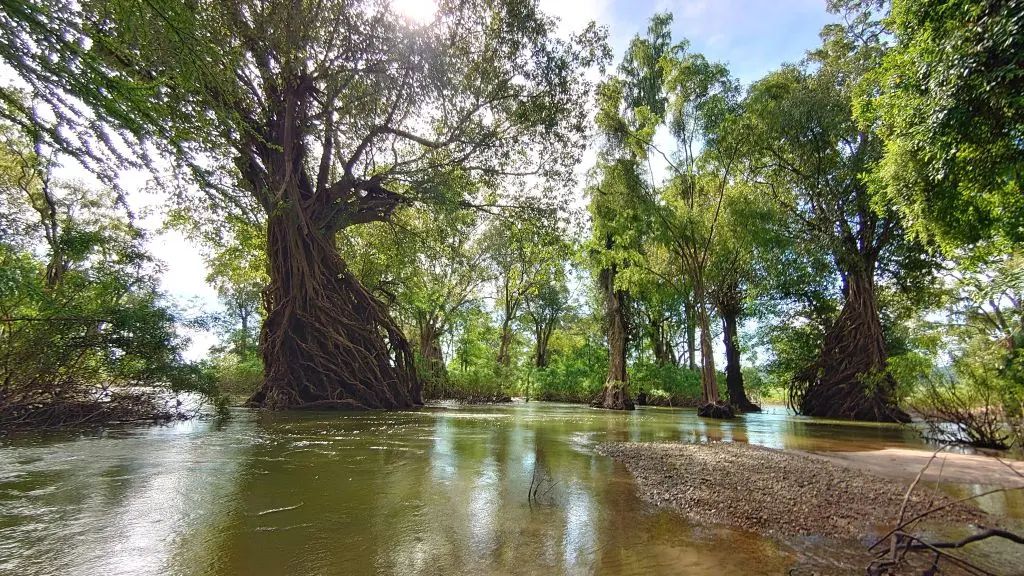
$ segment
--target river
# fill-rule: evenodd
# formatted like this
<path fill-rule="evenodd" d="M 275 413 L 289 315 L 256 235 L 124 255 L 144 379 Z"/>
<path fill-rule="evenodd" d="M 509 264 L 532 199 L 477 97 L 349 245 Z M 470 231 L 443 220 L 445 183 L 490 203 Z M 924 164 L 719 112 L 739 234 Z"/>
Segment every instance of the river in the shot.
<path fill-rule="evenodd" d="M 689 523 L 677 514 L 657 510 L 638 500 L 629 472 L 593 449 L 601 440 L 736 441 L 773 447 L 839 451 L 900 447 L 926 448 L 912 427 L 815 420 L 788 415 L 781 407 L 723 422 L 698 418 L 692 410 L 645 408 L 627 413 L 600 411 L 581 406 L 532 402 L 495 406 L 437 407 L 405 412 L 268 414 L 237 410 L 228 422 L 199 421 L 56 436 L 28 436 L 0 439 L 0 574 L 204 575 L 357 574 L 779 574 L 815 555 L 829 555 L 813 541 L 782 543 L 747 533 Z"/>

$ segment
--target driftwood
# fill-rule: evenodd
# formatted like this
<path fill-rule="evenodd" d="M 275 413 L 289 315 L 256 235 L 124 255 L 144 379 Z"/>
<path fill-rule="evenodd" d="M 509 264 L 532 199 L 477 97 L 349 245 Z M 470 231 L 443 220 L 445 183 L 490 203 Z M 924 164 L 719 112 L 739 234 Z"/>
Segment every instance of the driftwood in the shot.
<path fill-rule="evenodd" d="M 888 540 L 889 546 L 880 550 L 867 569 L 869 576 L 893 575 L 902 572 L 910 553 L 923 553 L 931 555 L 931 563 L 921 574 L 927 576 L 937 575 L 943 562 L 957 567 L 970 575 L 997 576 L 991 572 L 950 551 L 964 548 L 973 543 L 998 537 L 1024 546 L 1024 536 L 1000 528 L 987 528 L 956 541 L 928 542 L 914 532 L 915 526 L 932 514 L 948 507 L 997 493 L 1024 490 L 1024 485 L 1016 487 L 995 489 L 930 508 L 924 512 L 906 520 L 907 506 L 913 492 L 920 482 L 924 474 L 938 455 L 949 446 L 944 445 L 935 451 L 919 472 L 909 487 L 904 498 L 895 527 L 869 547 L 869 552 L 877 549 Z M 1005 461 L 998 461 L 1024 480 L 1024 474 Z"/>

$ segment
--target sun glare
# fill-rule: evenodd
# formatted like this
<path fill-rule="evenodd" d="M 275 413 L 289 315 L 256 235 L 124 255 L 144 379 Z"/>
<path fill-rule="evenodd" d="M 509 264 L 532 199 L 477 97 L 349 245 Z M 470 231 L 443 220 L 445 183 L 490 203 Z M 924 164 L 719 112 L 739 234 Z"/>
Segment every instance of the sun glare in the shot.
<path fill-rule="evenodd" d="M 391 6 L 394 11 L 414 24 L 423 25 L 430 23 L 434 18 L 437 8 L 436 0 L 392 0 Z"/>

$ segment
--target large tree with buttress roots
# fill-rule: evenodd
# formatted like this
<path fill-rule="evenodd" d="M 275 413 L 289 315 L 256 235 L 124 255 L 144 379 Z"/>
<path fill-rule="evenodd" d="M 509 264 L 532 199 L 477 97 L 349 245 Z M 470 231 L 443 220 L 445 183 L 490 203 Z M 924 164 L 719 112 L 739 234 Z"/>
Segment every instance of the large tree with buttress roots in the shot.
<path fill-rule="evenodd" d="M 823 46 L 809 55 L 803 66 L 788 66 L 754 83 L 744 103 L 750 146 L 747 177 L 780 214 L 788 237 L 806 253 L 826 253 L 831 264 L 842 305 L 838 315 L 828 321 L 819 356 L 796 375 L 790 389 L 790 404 L 804 415 L 874 421 L 909 421 L 909 416 L 899 408 L 896 382 L 888 367 L 888 354 L 878 296 L 882 289 L 906 292 L 917 275 L 926 274 L 933 263 L 925 247 L 908 235 L 894 207 L 879 201 L 869 181 L 872 168 L 882 155 L 881 138 L 868 127 L 858 125 L 852 117 L 852 87 L 877 61 L 882 49 L 877 41 L 863 42 L 847 28 L 832 25 L 823 31 Z"/>
<path fill-rule="evenodd" d="M 227 211 L 255 205 L 266 226 L 269 281 L 264 293 L 267 315 L 260 338 L 266 381 L 250 402 L 266 408 L 401 408 L 422 403 L 410 346 L 383 302 L 360 285 L 339 254 L 336 240 L 351 227 L 388 219 L 402 203 L 494 204 L 494 192 L 481 199 L 446 184 L 454 179 L 472 178 L 476 189 L 521 191 L 566 178 L 581 153 L 589 87 L 582 75 L 591 64 L 607 57 L 603 34 L 593 26 L 568 40 L 555 37 L 556 22 L 542 13 L 534 1 L 441 0 L 429 23 L 410 20 L 386 2 L 371 0 L 88 0 L 63 6 L 73 14 L 65 22 L 74 57 L 110 74 L 112 88 L 97 93 L 94 121 L 115 126 L 144 149 L 157 148 L 170 155 L 198 189 Z M 46 57 L 32 52 L 40 37 L 63 43 L 47 29 L 29 29 L 24 40 L 27 59 Z M 105 109 L 107 97 L 133 97 L 114 111 L 152 121 L 127 123 Z M 19 71 L 45 88 L 49 79 L 29 66 Z M 53 11 L 40 9 L 37 16 L 45 20 Z M 73 59 L 58 64 L 73 68 Z"/>

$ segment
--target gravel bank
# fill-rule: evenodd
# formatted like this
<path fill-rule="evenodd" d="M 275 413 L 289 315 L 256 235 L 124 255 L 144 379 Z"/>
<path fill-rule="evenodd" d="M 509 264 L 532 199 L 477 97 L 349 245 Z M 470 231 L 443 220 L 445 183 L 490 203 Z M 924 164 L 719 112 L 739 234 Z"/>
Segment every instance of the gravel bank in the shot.
<path fill-rule="evenodd" d="M 894 525 L 909 482 L 884 478 L 845 467 L 810 455 L 735 443 L 684 444 L 642 443 L 604 443 L 597 450 L 621 462 L 635 475 L 641 498 L 659 506 L 673 508 L 696 520 L 725 524 L 765 534 L 782 535 L 811 535 L 858 538 L 886 530 Z M 959 504 L 931 516 L 935 520 L 965 524 L 984 523 L 987 517 L 974 506 Z M 908 507 L 908 517 L 952 499 L 919 484 Z"/>

